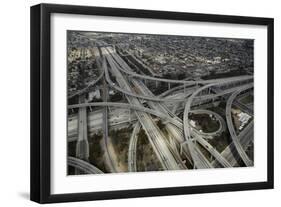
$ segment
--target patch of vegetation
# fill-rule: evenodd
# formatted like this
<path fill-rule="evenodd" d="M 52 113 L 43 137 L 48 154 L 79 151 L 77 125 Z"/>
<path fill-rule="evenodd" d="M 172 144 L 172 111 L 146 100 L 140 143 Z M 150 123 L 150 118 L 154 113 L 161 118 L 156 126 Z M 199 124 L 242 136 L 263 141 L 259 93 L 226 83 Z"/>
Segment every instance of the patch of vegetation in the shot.
<path fill-rule="evenodd" d="M 157 158 L 145 132 L 143 129 L 141 129 L 138 134 L 137 151 L 137 167 L 138 171 L 157 171 L 161 170 L 161 165 Z"/>
<path fill-rule="evenodd" d="M 76 145 L 77 141 L 72 141 L 74 142 L 68 142 L 68 146 L 67 151 L 68 156 L 70 156 L 75 157 L 76 155 Z"/>
<path fill-rule="evenodd" d="M 132 131 L 132 128 L 130 127 L 126 127 L 128 128 L 124 128 L 116 130 L 110 130 L 109 135 L 111 137 L 112 143 L 114 146 L 114 148 L 118 154 L 117 161 L 120 162 L 126 166 L 127 166 L 128 158 L 128 156 L 129 142 Z"/>
<path fill-rule="evenodd" d="M 153 87 L 153 93 L 156 95 L 158 95 L 168 90 L 168 84 L 163 82 L 159 82 L 158 85 L 158 87 Z"/>
<path fill-rule="evenodd" d="M 208 141 L 218 152 L 222 152 L 232 141 L 230 137 L 229 132 L 225 132 L 227 131 L 223 132 L 219 135 L 213 137 L 213 139 L 209 139 Z"/>
<path fill-rule="evenodd" d="M 246 105 L 252 103 L 253 103 L 254 99 L 253 95 L 251 94 L 248 95 L 240 99 L 240 101 L 241 103 Z"/>
<path fill-rule="evenodd" d="M 224 101 L 220 101 L 219 105 L 216 107 L 211 107 L 206 109 L 212 111 L 218 114 L 225 120 L 225 114 L 226 102 Z"/>
<path fill-rule="evenodd" d="M 221 101 L 218 106 L 219 107 L 222 109 L 225 109 L 226 107 L 226 102 L 225 101 Z M 216 108 L 217 108 L 217 107 L 216 106 Z M 214 109 L 214 111 L 215 111 L 215 110 Z"/>
<path fill-rule="evenodd" d="M 213 132 L 219 129 L 220 124 L 218 120 L 212 118 L 207 114 L 190 114 L 189 117 L 189 119 L 194 120 L 196 123 L 196 127 L 199 131 L 201 128 L 203 132 L 208 133 Z"/>
<path fill-rule="evenodd" d="M 102 149 L 101 144 L 100 144 L 103 137 L 103 135 L 101 134 L 95 134 L 91 136 L 90 135 L 88 139 L 89 145 L 89 151 L 90 149 L 89 156 L 89 162 L 97 167 L 104 172 L 107 172 L 104 161 L 103 156 L 104 152 Z"/>
<path fill-rule="evenodd" d="M 111 102 L 116 102 L 124 100 L 123 99 L 123 97 L 121 93 L 118 92 L 114 94 L 109 96 L 109 98 Z"/>

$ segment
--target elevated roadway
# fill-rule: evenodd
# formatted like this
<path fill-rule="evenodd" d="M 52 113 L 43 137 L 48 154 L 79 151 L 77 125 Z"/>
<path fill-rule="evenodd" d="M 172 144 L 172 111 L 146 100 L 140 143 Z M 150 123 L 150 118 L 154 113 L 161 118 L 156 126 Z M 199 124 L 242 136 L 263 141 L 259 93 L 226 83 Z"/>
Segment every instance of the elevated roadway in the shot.
<path fill-rule="evenodd" d="M 69 156 L 67 159 L 67 163 L 68 165 L 73 167 L 85 173 L 90 174 L 103 174 L 103 172 L 99 169 L 93 165 L 87 162 L 86 162 L 83 160 L 73 157 Z"/>
<path fill-rule="evenodd" d="M 69 99 L 73 98 L 73 97 L 81 95 L 87 92 L 91 87 L 95 85 L 103 78 L 104 74 L 104 72 L 102 72 L 96 79 L 92 81 L 84 88 L 80 90 L 75 92 L 75 93 L 69 95 L 68 98 Z"/>
<path fill-rule="evenodd" d="M 130 77 L 135 77 L 137 78 L 149 80 L 162 82 L 173 83 L 183 84 L 187 84 L 186 86 L 188 86 L 188 84 L 205 84 L 215 83 L 227 81 L 238 81 L 245 80 L 251 78 L 253 78 L 253 76 L 246 75 L 244 76 L 239 76 L 239 78 L 235 77 L 220 79 L 202 80 L 195 80 L 197 81 L 189 80 L 177 80 L 158 78 L 139 74 L 131 71 L 125 70 L 121 67 L 120 70 L 121 71 L 126 74 Z"/>
<path fill-rule="evenodd" d="M 227 84 L 230 82 L 220 81 L 222 82 L 208 84 L 200 88 L 193 93 L 189 98 L 185 105 L 183 117 L 183 124 L 185 140 L 186 140 L 185 143 L 186 143 L 188 147 L 194 162 L 195 166 L 198 168 L 207 168 L 211 166 L 212 168 L 212 165 L 205 165 L 206 163 L 206 159 L 201 157 L 202 156 L 198 156 L 198 154 L 194 153 L 196 148 L 196 147 L 192 141 L 192 136 L 190 132 L 189 119 L 188 117 L 193 100 L 195 99 L 198 94 L 203 93 L 204 90 L 209 90 L 210 87 L 217 86 L 225 84 Z M 199 101 L 201 98 L 202 97 L 199 97 Z"/>
<path fill-rule="evenodd" d="M 150 114 L 154 115 L 166 121 L 165 125 L 170 135 L 177 138 L 181 143 L 185 142 L 187 145 L 186 151 L 191 155 L 195 168 L 211 168 L 220 165 L 224 167 L 231 167 L 233 162 L 231 156 L 226 151 L 225 156 L 216 151 L 203 137 L 204 135 L 195 130 L 191 131 L 188 121 L 188 113 L 191 112 L 190 108 L 194 105 L 203 103 L 209 100 L 232 93 L 230 97 L 245 86 L 238 86 L 225 89 L 218 93 L 214 94 L 209 92 L 204 94 L 203 92 L 214 86 L 226 85 L 230 83 L 236 83 L 253 80 L 252 76 L 235 77 L 224 79 L 203 80 L 195 81 L 162 79 L 134 73 L 122 58 L 110 47 L 101 47 L 101 51 L 104 58 L 101 76 L 112 88 L 124 94 L 129 103 L 113 103 L 105 101 L 100 103 L 81 103 L 70 106 L 67 108 L 84 108 L 88 106 L 103 106 L 107 109 L 108 106 L 119 107 L 127 107 L 134 110 L 138 121 L 132 135 L 130 142 L 128 156 L 128 167 L 129 171 L 137 171 L 135 158 L 136 156 L 136 134 L 139 130 L 141 126 L 145 131 L 154 150 L 164 170 L 169 169 L 185 169 L 182 165 L 181 160 L 176 151 L 176 146 L 170 146 L 167 141 L 164 135 L 157 126 Z M 152 93 L 140 79 L 144 80 L 159 81 L 165 82 L 169 84 L 174 83 L 183 84 L 172 89 L 157 96 Z M 167 102 L 185 102 L 183 121 L 176 116 L 173 110 L 171 111 L 166 105 Z M 215 162 L 210 162 L 202 153 L 194 143 L 194 139 L 202 146 L 216 159 Z M 167 98 L 165 96 L 177 90 L 184 90 L 183 97 L 175 99 Z M 141 100 L 146 100 L 151 109 L 144 107 Z M 109 72 L 115 77 L 116 83 L 111 80 Z M 236 140 L 232 145 L 237 150 Z M 186 96 L 187 87 L 191 92 Z M 199 84 L 207 84 L 200 88 L 198 88 Z M 250 133 L 245 132 L 241 139 Z M 238 145 L 238 152 L 244 145 L 240 147 Z M 108 125 L 107 121 L 104 121 L 104 124 Z M 246 161 L 241 157 L 244 163 Z M 109 66 L 107 69 L 107 63 Z"/>
<path fill-rule="evenodd" d="M 238 138 L 235 130 L 233 125 L 231 111 L 232 104 L 237 95 L 243 91 L 253 87 L 253 84 L 250 84 L 250 85 L 242 87 L 241 88 L 241 89 L 233 93 L 229 98 L 227 102 L 226 109 L 226 115 L 227 125 L 234 145 L 236 150 L 246 166 L 253 166 L 253 164 L 252 160 L 250 160 L 248 156 L 244 150 Z"/>
<path fill-rule="evenodd" d="M 117 172 L 117 170 L 114 162 L 109 151 L 109 147 L 108 145 L 109 141 L 108 124 L 108 108 L 106 104 L 103 110 L 103 138 L 106 154 L 105 152 L 106 159 L 107 157 L 107 161 L 108 167 L 109 167 L 111 172 Z M 108 98 L 108 87 L 106 82 L 104 78 L 103 79 L 103 83 L 102 100 L 106 102 Z M 105 70 L 106 66 L 105 60 L 103 60 L 102 65 L 103 71 Z"/>
<path fill-rule="evenodd" d="M 76 157 L 84 160 L 88 160 L 89 156 L 89 145 L 88 141 L 87 122 L 87 108 L 85 107 L 80 107 L 78 113 L 78 139 L 76 145 Z M 84 96 L 80 96 L 79 98 L 81 103 L 84 98 Z"/>
<path fill-rule="evenodd" d="M 161 163 L 164 170 L 167 169 L 181 169 L 177 162 L 168 148 L 164 140 L 164 136 L 163 134 L 156 125 L 151 116 L 146 113 L 143 113 L 135 111 L 135 113 L 138 118 L 138 119 L 146 133 L 153 148 L 157 156 Z M 107 60 L 110 66 L 109 68 L 116 78 L 116 80 L 121 88 L 123 88 L 128 91 L 131 91 L 131 87 L 129 85 L 127 81 L 120 72 L 115 66 L 114 61 L 111 55 L 109 54 L 113 52 L 114 51 L 110 51 L 105 48 L 101 48 L 102 53 L 104 57 L 106 57 Z M 130 104 L 142 106 L 142 103 L 136 98 L 126 95 L 126 97 L 129 103 Z"/>
<path fill-rule="evenodd" d="M 137 134 L 139 133 L 141 125 L 138 121 L 134 127 L 133 133 L 131 135 L 129 144 L 128 157 L 128 171 L 131 172 L 137 172 L 137 158 L 136 160 L 137 152 L 137 144 L 138 138 Z"/>
<path fill-rule="evenodd" d="M 221 153 L 222 156 L 234 167 L 234 166 L 238 166 L 238 161 L 240 158 L 240 157 L 237 151 L 233 142 L 231 142 Z M 238 136 L 238 138 L 244 150 L 246 150 L 246 149 L 251 141 L 253 141 L 253 122 L 255 121 L 251 121 Z M 220 164 L 216 161 L 218 160 L 214 160 L 212 163 L 214 167 L 220 167 Z"/>

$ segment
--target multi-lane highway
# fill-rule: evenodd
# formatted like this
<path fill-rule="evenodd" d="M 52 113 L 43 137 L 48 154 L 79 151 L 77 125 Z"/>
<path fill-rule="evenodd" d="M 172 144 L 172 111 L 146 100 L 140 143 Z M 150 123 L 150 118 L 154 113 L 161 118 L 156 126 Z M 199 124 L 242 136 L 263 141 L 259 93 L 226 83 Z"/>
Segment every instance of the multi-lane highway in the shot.
<path fill-rule="evenodd" d="M 131 135 L 130 140 L 128 154 L 128 168 L 129 172 L 136 172 L 137 170 L 137 157 L 136 159 L 137 153 L 137 143 L 138 137 L 137 135 L 139 131 L 141 126 L 139 122 L 137 122 Z"/>
<path fill-rule="evenodd" d="M 132 113 L 131 116 L 128 112 L 128 108 L 124 107 L 111 107 L 111 109 L 108 113 L 108 124 L 111 129 L 119 129 L 123 128 L 127 126 L 131 123 L 133 123 L 137 121 L 136 117 Z M 88 128 L 88 132 L 89 136 L 91 136 L 102 131 L 104 126 L 103 123 L 103 111 L 104 106 L 96 106 L 93 111 L 88 111 L 87 116 L 88 114 L 88 122 L 87 120 Z M 78 134 L 77 128 L 78 124 L 78 114 L 73 114 L 68 117 L 68 142 L 75 141 L 79 138 L 77 136 Z M 88 106 L 93 109 L 94 106 Z M 102 110 L 98 109 L 96 108 L 102 108 Z M 110 107 L 110 105 L 107 106 Z"/>
<path fill-rule="evenodd" d="M 227 102 L 226 109 L 226 116 L 228 128 L 234 145 L 236 150 L 246 166 L 253 166 L 253 162 L 249 158 L 242 146 L 239 139 L 238 140 L 237 134 L 235 130 L 233 125 L 231 112 L 232 104 L 237 95 L 243 91 L 253 87 L 253 84 L 249 84 L 249 85 L 242 87 L 241 88 L 241 89 L 233 93 L 229 98 Z"/>
<path fill-rule="evenodd" d="M 182 163 L 178 163 L 166 144 L 164 136 L 162 132 L 161 132 L 152 118 L 149 114 L 137 111 L 135 113 L 144 130 L 145 130 L 151 144 L 158 158 L 162 165 L 163 169 L 167 170 L 170 169 L 182 169 L 181 164 Z M 122 74 L 116 67 L 115 63 L 116 64 L 111 55 L 114 52 L 109 48 L 101 48 L 102 55 L 106 58 L 110 67 L 109 67 L 112 73 L 116 78 L 116 80 L 120 87 L 132 92 L 132 89 L 125 77 Z M 139 106 L 143 106 L 139 99 L 135 97 L 126 94 L 126 97 L 129 103 L 135 105 Z"/>
<path fill-rule="evenodd" d="M 89 149 L 87 145 L 87 126 L 92 126 L 91 121 L 87 122 L 87 107 L 103 107 L 102 115 L 97 118 L 103 125 L 105 147 L 107 150 L 108 132 L 108 126 L 111 122 L 108 116 L 108 107 L 121 108 L 132 110 L 134 112 L 129 114 L 129 121 L 133 115 L 135 124 L 129 141 L 128 158 L 128 171 L 132 172 L 137 171 L 137 163 L 136 152 L 138 136 L 137 135 L 141 128 L 144 130 L 154 151 L 164 170 L 173 170 L 188 169 L 182 159 L 188 159 L 195 169 L 222 167 L 232 167 L 238 165 L 238 161 L 241 157 L 246 166 L 253 166 L 253 162 L 247 155 L 245 151 L 253 138 L 253 121 L 249 124 L 237 135 L 232 122 L 231 110 L 231 106 L 236 104 L 235 98 L 243 91 L 253 87 L 253 76 L 243 76 L 220 79 L 204 80 L 172 80 L 136 73 L 116 51 L 113 47 L 100 43 L 98 47 L 93 51 L 100 61 L 100 76 L 93 80 L 84 88 L 68 96 L 69 100 L 78 95 L 81 97 L 95 85 L 99 83 L 103 84 L 103 102 L 86 103 L 81 100 L 79 104 L 68 105 L 69 109 L 79 108 L 77 121 L 78 123 L 76 157 L 85 160 L 89 157 Z M 219 129 L 214 132 L 206 133 L 197 130 L 190 125 L 189 117 L 190 113 L 206 113 L 217 118 L 219 125 Z M 193 110 L 194 106 L 198 107 L 222 99 L 228 97 L 225 112 L 227 127 L 224 120 L 219 114 L 205 109 Z M 218 152 L 215 147 L 208 142 L 208 138 L 218 135 L 225 130 L 229 131 L 232 141 L 222 152 Z M 145 83 L 147 81 L 163 82 L 169 84 L 169 89 L 161 94 L 157 96 L 149 89 Z M 107 102 L 108 91 L 108 87 L 122 93 L 127 101 L 127 103 L 115 102 Z M 158 126 L 156 122 L 159 118 L 164 124 L 167 134 L 162 131 Z M 110 171 L 116 172 L 114 164 L 108 151 L 106 155 L 111 163 Z M 176 112 L 182 104 L 184 106 L 183 111 L 183 118 L 179 117 Z M 203 147 L 210 155 L 212 159 L 208 157 L 201 151 Z M 69 125 L 69 129 L 75 130 L 74 125 Z M 178 84 L 174 87 L 170 88 L 171 84 Z M 219 89 L 214 94 L 212 89 Z M 128 115 L 124 121 L 128 123 Z M 68 131 L 71 133 L 75 136 L 75 132 Z M 70 165 L 74 165 L 72 160 Z M 118 123 L 123 122 L 119 119 Z M 91 120 L 90 115 L 88 120 Z"/>
<path fill-rule="evenodd" d="M 109 143 L 110 139 L 108 129 L 109 128 L 108 123 L 108 108 L 106 105 L 103 110 L 103 119 L 102 117 L 103 123 L 103 139 L 104 147 L 106 152 L 105 154 L 108 166 L 111 172 L 117 172 L 117 168 L 115 163 L 110 152 L 109 147 Z M 103 85 L 102 98 L 104 102 L 107 102 L 108 96 L 108 87 L 106 83 L 106 81 L 103 77 Z M 104 71 L 106 67 L 104 59 L 103 59 L 102 63 L 102 67 L 103 71 Z"/>
<path fill-rule="evenodd" d="M 88 160 L 89 156 L 89 149 L 88 136 L 87 125 L 88 127 L 87 120 L 87 108 L 85 107 L 80 107 L 78 113 L 78 138 L 76 146 L 76 157 L 84 160 Z M 84 96 L 80 96 L 79 99 L 82 103 L 85 98 Z"/>
<path fill-rule="evenodd" d="M 232 166 L 239 166 L 237 161 L 238 161 L 240 157 L 237 151 L 233 142 L 227 146 L 221 153 L 221 154 L 231 165 Z M 249 143 L 253 141 L 253 121 L 250 122 L 238 136 L 238 138 L 244 150 L 248 147 Z M 213 160 L 212 165 L 215 167 L 220 167 L 219 162 L 218 164 L 217 160 Z"/>

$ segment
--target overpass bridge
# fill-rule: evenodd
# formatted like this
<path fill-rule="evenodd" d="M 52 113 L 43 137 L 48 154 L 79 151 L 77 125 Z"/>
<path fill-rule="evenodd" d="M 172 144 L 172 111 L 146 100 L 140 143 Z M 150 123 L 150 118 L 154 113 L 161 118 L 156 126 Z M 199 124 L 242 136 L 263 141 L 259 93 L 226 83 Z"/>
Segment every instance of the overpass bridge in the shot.
<path fill-rule="evenodd" d="M 74 157 L 69 156 L 67 159 L 67 164 L 70 166 L 74 167 L 74 168 L 79 170 L 85 173 L 90 174 L 102 174 L 103 172 L 99 169 L 93 165 L 88 162 L 85 161 Z"/>
<path fill-rule="evenodd" d="M 253 84 L 250 84 L 250 85 L 242 87 L 241 88 L 241 89 L 233 93 L 229 98 L 227 102 L 226 109 L 226 116 L 228 128 L 234 145 L 239 155 L 247 167 L 248 166 L 253 166 L 253 162 L 250 160 L 248 156 L 244 150 L 242 145 L 241 145 L 240 141 L 237 136 L 237 134 L 234 128 L 232 120 L 231 111 L 231 107 L 234 100 L 238 94 L 244 90 L 246 90 L 253 87 Z"/>
<path fill-rule="evenodd" d="M 97 80 L 93 81 L 85 88 L 71 95 L 75 96 L 84 94 L 91 87 L 103 79 L 104 88 L 107 88 L 107 84 L 115 90 L 125 94 L 128 103 L 107 102 L 105 98 L 103 102 L 89 103 L 81 103 L 69 106 L 68 109 L 77 108 L 81 109 L 81 117 L 83 117 L 83 108 L 94 106 L 100 106 L 105 108 L 104 113 L 104 136 L 108 137 L 107 115 L 106 111 L 108 107 L 118 107 L 132 109 L 138 119 L 130 140 L 128 156 L 128 171 L 137 171 L 136 164 L 136 159 L 137 133 L 141 127 L 144 129 L 155 152 L 164 169 L 185 169 L 181 162 L 181 157 L 177 151 L 177 143 L 186 143 L 182 145 L 185 152 L 193 162 L 195 168 L 211 168 L 219 166 L 230 167 L 236 164 L 237 156 L 230 153 L 233 149 L 238 150 L 238 155 L 242 158 L 246 165 L 250 166 L 243 154 L 245 151 L 245 146 L 249 143 L 250 129 L 242 131 L 240 136 L 232 137 L 232 143 L 221 154 L 204 139 L 204 134 L 200 134 L 198 131 L 190 129 L 188 114 L 192 112 L 191 107 L 202 104 L 220 97 L 230 94 L 229 103 L 233 105 L 234 94 L 241 90 L 250 86 L 253 76 L 232 77 L 224 79 L 202 80 L 173 80 L 149 76 L 141 74 L 135 73 L 119 55 L 113 50 L 111 46 L 106 45 L 101 42 L 98 46 L 103 60 L 101 73 Z M 180 85 L 168 90 L 160 95 L 156 96 L 148 89 L 144 83 L 146 80 L 170 84 L 175 83 Z M 171 136 L 178 140 L 173 146 L 168 142 L 165 136 L 157 126 L 154 119 L 151 115 L 164 119 L 166 128 Z M 182 121 L 175 113 L 175 110 L 171 110 L 165 105 L 170 102 L 175 103 L 184 104 L 184 113 Z M 212 163 L 205 156 L 194 142 L 196 142 L 209 152 L 215 159 Z M 175 91 L 184 92 L 176 98 L 167 98 L 166 96 Z M 229 86 L 217 93 L 211 93 L 209 89 L 213 87 L 223 87 Z M 149 108 L 142 105 L 144 99 Z M 115 81 L 111 81 L 111 77 L 115 77 Z M 232 125 L 228 123 L 228 129 Z"/>

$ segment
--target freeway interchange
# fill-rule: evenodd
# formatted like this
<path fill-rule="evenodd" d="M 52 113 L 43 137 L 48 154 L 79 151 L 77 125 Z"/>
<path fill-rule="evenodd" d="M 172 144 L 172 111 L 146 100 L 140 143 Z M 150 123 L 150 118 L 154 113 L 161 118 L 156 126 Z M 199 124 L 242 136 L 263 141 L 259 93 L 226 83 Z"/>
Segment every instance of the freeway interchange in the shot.
<path fill-rule="evenodd" d="M 89 161 L 90 148 L 87 134 L 92 130 L 87 120 L 91 120 L 91 116 L 94 116 L 94 112 L 87 112 L 93 108 L 102 109 L 98 118 L 103 132 L 103 144 L 108 167 L 106 172 L 119 172 L 114 155 L 111 151 L 110 140 L 115 138 L 109 138 L 109 128 L 114 124 L 108 120 L 109 109 L 128 109 L 129 113 L 120 122 L 126 125 L 132 124 L 133 128 L 131 135 L 128 141 L 127 160 L 127 171 L 132 172 L 139 171 L 137 164 L 137 158 L 138 134 L 143 130 L 155 155 L 161 170 L 180 170 L 248 166 L 254 166 L 252 158 L 247 153 L 247 149 L 253 142 L 253 119 L 241 131 L 237 130 L 233 119 L 232 110 L 235 99 L 239 94 L 253 90 L 253 76 L 236 76 L 228 78 L 205 80 L 172 80 L 138 73 L 126 62 L 117 48 L 100 42 L 96 44 L 93 53 L 99 64 L 100 75 L 95 79 L 90 81 L 86 87 L 68 95 L 68 99 L 78 98 L 79 103 L 68 105 L 68 110 L 78 109 L 78 114 L 71 116 L 75 121 L 68 121 L 68 133 L 73 135 L 68 137 L 68 142 L 76 142 L 76 158 L 68 156 L 68 164 L 81 172 L 92 174 L 103 173 L 103 171 Z M 190 114 L 206 114 L 219 124 L 219 128 L 211 132 L 205 132 L 193 126 L 194 122 L 190 118 Z M 213 137 L 219 136 L 224 132 L 229 134 L 230 140 L 227 146 L 219 150 L 207 140 Z M 84 95 L 99 85 L 102 89 L 102 102 L 88 102 Z M 147 81 L 151 82 L 167 84 L 169 89 L 159 95 L 154 94 L 147 85 Z M 221 101 L 225 101 L 224 117 L 213 111 L 209 110 L 208 106 Z M 109 94 L 109 88 L 123 95 L 124 101 L 120 102 L 108 101 Z M 164 132 L 156 122 L 160 120 L 164 124 Z"/>

